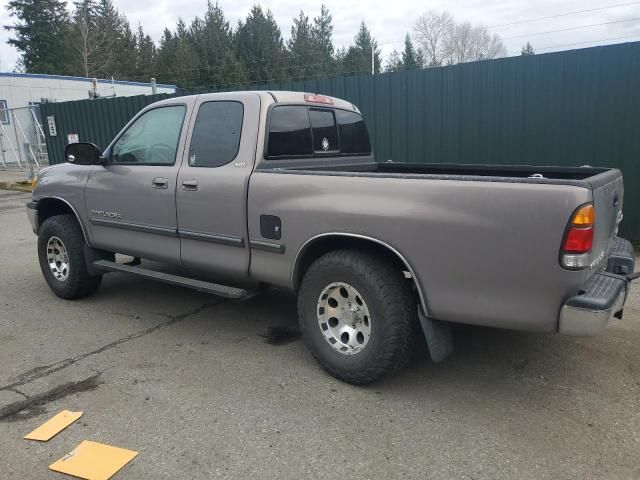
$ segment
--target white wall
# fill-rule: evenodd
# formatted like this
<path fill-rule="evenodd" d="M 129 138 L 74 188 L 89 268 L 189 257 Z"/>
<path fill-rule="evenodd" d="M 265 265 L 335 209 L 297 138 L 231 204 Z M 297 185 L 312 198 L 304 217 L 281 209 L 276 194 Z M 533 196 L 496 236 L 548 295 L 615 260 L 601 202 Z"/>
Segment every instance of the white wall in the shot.
<path fill-rule="evenodd" d="M 30 102 L 40 103 L 43 98 L 58 102 L 74 100 L 89 99 L 88 91 L 92 88 L 91 80 L 80 77 L 70 77 L 42 75 L 3 73 L 0 73 L 0 100 L 6 100 L 8 108 L 18 108 L 28 106 Z M 112 84 L 111 80 L 98 80 L 98 92 L 104 96 L 111 96 L 115 92 L 116 96 L 128 96 L 152 93 L 151 85 L 143 83 L 116 81 Z M 174 86 L 159 85 L 157 89 L 158 93 L 172 93 L 176 90 Z"/>

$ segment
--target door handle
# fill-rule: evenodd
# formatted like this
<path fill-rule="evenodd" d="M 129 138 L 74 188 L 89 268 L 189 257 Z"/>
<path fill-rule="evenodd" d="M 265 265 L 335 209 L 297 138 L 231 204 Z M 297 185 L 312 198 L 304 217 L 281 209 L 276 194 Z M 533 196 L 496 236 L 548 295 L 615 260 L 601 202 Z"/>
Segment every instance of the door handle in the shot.
<path fill-rule="evenodd" d="M 153 188 L 160 189 L 167 189 L 168 187 L 168 180 L 165 178 L 161 177 L 157 177 L 153 179 L 152 184 Z"/>
<path fill-rule="evenodd" d="M 182 182 L 182 186 L 183 190 L 194 191 L 198 190 L 198 181 L 194 179 L 190 180 L 185 180 Z"/>

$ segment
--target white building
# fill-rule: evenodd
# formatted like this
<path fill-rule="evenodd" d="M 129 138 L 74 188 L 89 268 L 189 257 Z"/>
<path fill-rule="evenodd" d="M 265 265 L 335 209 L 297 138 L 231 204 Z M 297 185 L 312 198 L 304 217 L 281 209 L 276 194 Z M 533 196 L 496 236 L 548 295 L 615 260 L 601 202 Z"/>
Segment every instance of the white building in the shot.
<path fill-rule="evenodd" d="M 46 161 L 46 152 L 38 108 L 39 103 L 80 100 L 98 97 L 115 97 L 153 94 L 154 90 L 152 83 L 146 83 L 67 76 L 39 74 L 0 73 L 0 167 L 17 164 L 23 168 L 27 165 Z M 175 93 L 176 85 L 156 84 L 155 93 Z"/>

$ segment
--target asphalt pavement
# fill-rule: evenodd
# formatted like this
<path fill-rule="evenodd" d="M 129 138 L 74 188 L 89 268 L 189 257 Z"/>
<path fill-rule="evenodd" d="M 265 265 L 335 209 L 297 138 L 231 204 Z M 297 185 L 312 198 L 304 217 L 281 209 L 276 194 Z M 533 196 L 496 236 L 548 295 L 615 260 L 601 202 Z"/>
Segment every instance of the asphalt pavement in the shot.
<path fill-rule="evenodd" d="M 295 297 L 285 292 L 272 291 L 241 303 L 120 274 L 107 274 L 99 291 L 90 298 L 70 302 L 55 297 L 46 286 L 37 264 L 36 243 L 23 210 L 27 194 L 0 190 L 0 479 L 69 479 L 47 467 L 84 440 L 93 440 L 141 452 L 114 479 L 167 479 L 256 478 L 267 479 L 336 478 L 503 479 L 640 479 L 640 281 L 632 289 L 623 320 L 613 322 L 605 333 L 589 339 L 465 327 L 455 329 L 455 354 L 442 364 L 432 364 L 423 344 L 405 371 L 365 388 L 343 384 L 323 372 L 305 349 L 296 326 Z M 84 411 L 83 417 L 47 443 L 22 440 L 23 436 L 62 409 Z"/>

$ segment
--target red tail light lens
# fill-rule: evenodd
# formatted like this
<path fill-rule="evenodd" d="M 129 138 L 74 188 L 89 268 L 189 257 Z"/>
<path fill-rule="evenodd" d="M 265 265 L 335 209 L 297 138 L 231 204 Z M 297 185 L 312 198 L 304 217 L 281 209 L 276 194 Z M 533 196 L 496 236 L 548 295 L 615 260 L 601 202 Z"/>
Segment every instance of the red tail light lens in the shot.
<path fill-rule="evenodd" d="M 563 251 L 567 253 L 587 253 L 591 251 L 593 240 L 593 227 L 579 228 L 572 226 L 567 233 L 564 244 Z"/>

